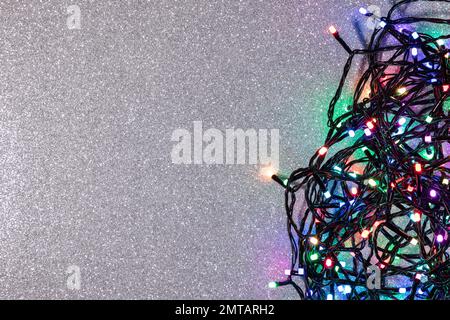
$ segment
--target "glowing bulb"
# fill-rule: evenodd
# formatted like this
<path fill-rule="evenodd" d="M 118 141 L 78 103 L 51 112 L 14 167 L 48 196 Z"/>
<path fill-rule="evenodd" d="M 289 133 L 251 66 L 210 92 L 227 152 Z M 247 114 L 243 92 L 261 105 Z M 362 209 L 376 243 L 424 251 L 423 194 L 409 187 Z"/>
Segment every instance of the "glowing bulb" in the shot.
<path fill-rule="evenodd" d="M 439 234 L 436 239 L 438 243 L 442 243 L 444 240 L 444 236 L 440 234 Z"/>
<path fill-rule="evenodd" d="M 316 245 L 318 245 L 319 242 L 317 238 L 315 237 L 310 237 L 310 239 L 309 239 L 311 244 Z"/>
<path fill-rule="evenodd" d="M 450 85 L 443 85 L 442 89 L 443 87 L 443 92 L 448 92 L 450 88 Z"/>
<path fill-rule="evenodd" d="M 430 135 L 426 135 L 428 136 L 425 136 L 424 141 L 427 143 L 431 143 L 432 141 L 432 137 Z"/>
<path fill-rule="evenodd" d="M 298 270 L 298 274 L 300 275 L 304 275 L 304 269 L 303 268 L 299 268 Z"/>
<path fill-rule="evenodd" d="M 414 186 L 413 188 L 410 184 L 407 188 L 408 193 L 409 192 L 413 192 L 414 190 Z"/>
<path fill-rule="evenodd" d="M 329 32 L 334 35 L 336 35 L 338 33 L 336 28 L 334 26 L 330 26 L 329 28 Z"/>
<path fill-rule="evenodd" d="M 424 120 L 428 123 L 431 123 L 433 119 L 431 116 L 426 116 L 428 117 Z"/>
<path fill-rule="evenodd" d="M 328 268 L 332 268 L 334 263 L 333 264 L 333 260 L 331 258 L 327 258 L 325 261 L 325 266 Z"/>
<path fill-rule="evenodd" d="M 421 173 L 422 171 L 422 165 L 420 163 L 416 163 L 415 166 L 415 170 L 417 173 Z"/>
<path fill-rule="evenodd" d="M 415 246 L 416 245 L 418 244 L 418 240 L 414 238 L 412 239 L 411 239 L 410 243 Z"/>
<path fill-rule="evenodd" d="M 270 282 L 268 285 L 268 286 L 270 289 L 274 289 L 277 288 L 278 284 L 275 282 Z"/>
<path fill-rule="evenodd" d="M 367 127 L 364 131 L 365 135 L 369 137 L 370 135 L 371 137 L 372 133 L 370 129 L 368 128 Z"/>
<path fill-rule="evenodd" d="M 413 56 L 417 56 L 418 54 L 418 49 L 416 48 L 412 48 L 412 54 Z"/>
<path fill-rule="evenodd" d="M 413 39 L 417 39 L 416 40 L 419 38 L 419 34 L 416 32 L 415 31 L 412 35 Z"/>
<path fill-rule="evenodd" d="M 436 190 L 432 189 L 429 191 L 429 193 L 430 197 L 435 198 L 437 197 L 437 193 Z"/>
<path fill-rule="evenodd" d="M 368 13 L 367 9 L 366 9 L 362 7 L 359 9 L 359 11 L 362 15 L 366 15 Z"/>
<path fill-rule="evenodd" d="M 401 117 L 398 122 L 398 124 L 402 126 L 403 125 L 405 124 L 407 120 L 405 119 L 407 118 Z"/>
<path fill-rule="evenodd" d="M 328 150 L 328 148 L 324 146 L 320 148 L 318 152 L 320 156 L 323 156 L 327 154 Z"/>
<path fill-rule="evenodd" d="M 406 293 L 406 288 L 399 288 L 399 293 L 403 294 Z"/>
<path fill-rule="evenodd" d="M 291 270 L 287 269 L 285 271 L 285 275 L 290 276 L 291 274 Z"/>
<path fill-rule="evenodd" d="M 351 286 L 347 285 L 344 287 L 344 294 L 348 294 L 351 293 Z"/>
<path fill-rule="evenodd" d="M 355 131 L 353 130 L 349 130 L 348 133 L 350 137 L 355 137 Z"/>
<path fill-rule="evenodd" d="M 367 239 L 369 237 L 370 233 L 370 231 L 368 230 L 363 230 L 362 234 L 361 232 L 361 237 L 365 239 Z"/>
<path fill-rule="evenodd" d="M 356 187 L 352 187 L 351 190 L 351 194 L 355 196 L 356 195 L 358 194 L 358 189 Z"/>
<path fill-rule="evenodd" d="M 266 167 L 262 167 L 260 170 L 260 175 L 264 178 L 268 180 L 272 178 L 272 176 L 277 174 L 277 170 L 272 166 L 268 166 Z"/>
<path fill-rule="evenodd" d="M 400 96 L 401 95 L 405 94 L 407 92 L 407 88 L 403 87 L 399 88 L 398 87 L 397 92 Z"/>
<path fill-rule="evenodd" d="M 442 184 L 447 185 L 449 185 L 449 179 L 445 178 L 442 180 Z"/>
<path fill-rule="evenodd" d="M 369 121 L 366 123 L 366 124 L 368 128 L 372 130 L 373 128 L 374 130 L 374 126 L 373 122 Z"/>
<path fill-rule="evenodd" d="M 315 261 L 318 260 L 319 257 L 317 253 L 315 253 L 311 255 L 310 258 L 311 261 Z"/>
<path fill-rule="evenodd" d="M 368 184 L 372 187 L 376 187 L 377 186 L 377 182 L 373 179 L 369 179 L 368 182 Z"/>
<path fill-rule="evenodd" d="M 325 198 L 327 199 L 331 198 L 331 193 L 328 191 L 327 190 L 324 194 Z"/>
<path fill-rule="evenodd" d="M 386 27 L 387 23 L 383 21 L 382 20 L 379 24 L 379 27 L 383 28 Z"/>
<path fill-rule="evenodd" d="M 327 296 L 327 300 L 333 300 L 333 295 L 332 294 L 328 294 Z"/>

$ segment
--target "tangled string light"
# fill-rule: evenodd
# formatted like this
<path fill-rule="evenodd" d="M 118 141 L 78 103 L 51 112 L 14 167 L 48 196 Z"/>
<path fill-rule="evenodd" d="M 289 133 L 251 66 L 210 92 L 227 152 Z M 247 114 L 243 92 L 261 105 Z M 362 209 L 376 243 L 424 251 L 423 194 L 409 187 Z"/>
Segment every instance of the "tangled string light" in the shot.
<path fill-rule="evenodd" d="M 350 55 L 336 94 L 330 104 L 328 114 L 330 128 L 324 144 L 311 159 L 308 167 L 296 170 L 287 178 L 277 175 L 271 177 L 285 188 L 285 203 L 288 221 L 288 232 L 292 247 L 292 268 L 286 272 L 288 280 L 269 283 L 270 287 L 293 285 L 301 299 L 315 300 L 419 299 L 450 299 L 450 266 L 449 159 L 450 51 L 446 44 L 450 35 L 435 37 L 416 31 L 416 23 L 450 25 L 450 20 L 425 17 L 411 17 L 393 18 L 400 7 L 419 0 L 406 0 L 394 5 L 387 16 L 379 19 L 379 23 L 370 40 L 366 50 L 351 50 L 333 26 L 329 30 Z M 363 54 L 369 65 L 357 82 L 352 104 L 344 114 L 336 116 L 335 107 L 340 98 L 354 57 Z M 373 14 L 362 8 L 359 12 L 373 18 Z M 433 2 L 450 2 L 449 0 L 434 0 Z"/>

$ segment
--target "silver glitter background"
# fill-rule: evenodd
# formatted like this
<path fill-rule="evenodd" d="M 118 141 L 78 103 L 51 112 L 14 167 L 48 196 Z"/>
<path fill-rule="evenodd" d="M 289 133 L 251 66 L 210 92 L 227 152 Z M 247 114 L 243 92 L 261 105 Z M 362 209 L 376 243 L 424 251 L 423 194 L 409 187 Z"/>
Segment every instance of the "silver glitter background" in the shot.
<path fill-rule="evenodd" d="M 339 80 L 347 54 L 326 31 L 333 23 L 352 47 L 362 47 L 357 25 L 365 36 L 370 33 L 357 11 L 361 5 L 377 4 L 385 15 L 391 1 L 376 0 L 371 3 L 350 0 L 222 1 L 212 0 L 162 1 L 0 1 L 0 135 L 1 178 L 0 253 L 0 298 L 107 299 L 256 299 L 296 298 L 290 288 L 268 291 L 267 282 L 284 278 L 283 270 L 290 264 L 290 252 L 283 209 L 283 191 L 275 184 L 261 181 L 256 167 L 248 165 L 174 165 L 171 161 L 171 133 L 178 128 L 193 129 L 193 121 L 202 120 L 205 128 L 280 129 L 281 169 L 287 172 L 304 165 L 324 139 L 327 107 Z M 80 266 L 82 283 L 80 291 L 68 291 L 66 268 L 71 265 Z M 81 30 L 68 30 L 66 9 L 71 3 L 81 7 Z"/>

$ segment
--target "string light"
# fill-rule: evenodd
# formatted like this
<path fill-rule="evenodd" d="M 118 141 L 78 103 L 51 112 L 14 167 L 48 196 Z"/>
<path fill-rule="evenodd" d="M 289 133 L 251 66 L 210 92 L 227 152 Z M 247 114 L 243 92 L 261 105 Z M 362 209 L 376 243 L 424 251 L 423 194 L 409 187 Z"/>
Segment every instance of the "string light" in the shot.
<path fill-rule="evenodd" d="M 420 212 L 416 211 L 413 213 L 412 213 L 410 217 L 413 222 L 420 222 L 421 220 L 421 218 L 422 214 Z"/>
<path fill-rule="evenodd" d="M 315 237 L 311 237 L 310 240 L 311 244 L 316 245 L 314 246 L 318 245 L 319 242 L 317 238 Z"/>
<path fill-rule="evenodd" d="M 380 29 L 374 31 L 367 48 L 352 50 L 340 36 L 333 25 L 328 30 L 350 55 L 342 79 L 328 110 L 329 131 L 324 144 L 311 159 L 307 167 L 294 170 L 285 187 L 285 204 L 292 250 L 292 270 L 302 267 L 305 271 L 298 277 L 289 276 L 287 283 L 294 286 L 300 298 L 314 300 L 335 299 L 335 289 L 340 297 L 353 300 L 433 299 L 450 300 L 448 231 L 450 227 L 450 216 L 448 202 L 450 170 L 448 152 L 450 121 L 449 109 L 450 71 L 449 54 L 442 41 L 447 35 L 437 38 L 414 30 L 418 22 L 450 25 L 450 19 L 423 17 L 397 18 L 398 9 L 417 0 L 404 0 L 394 5 L 387 17 L 378 18 Z M 348 110 L 337 110 L 352 69 L 352 63 L 357 54 L 367 58 L 362 78 L 357 80 L 356 91 L 352 93 L 355 102 Z M 363 285 L 367 279 L 367 267 L 375 263 L 383 270 L 383 283 L 390 284 L 382 290 L 370 290 Z M 324 159 L 330 147 L 336 147 L 336 152 Z M 373 15 L 362 7 L 360 13 L 367 16 Z M 357 129 L 365 133 L 356 136 Z M 365 94 L 370 87 L 370 95 Z"/>
<path fill-rule="evenodd" d="M 329 32 L 334 35 L 336 35 L 338 33 L 336 28 L 334 26 L 330 26 L 329 28 Z"/>
<path fill-rule="evenodd" d="M 324 146 L 320 148 L 318 152 L 320 156 L 323 156 L 327 154 L 328 150 L 328 148 Z"/>
<path fill-rule="evenodd" d="M 407 88 L 403 87 L 397 89 L 397 94 L 399 95 L 403 95 L 407 92 Z"/>
<path fill-rule="evenodd" d="M 415 172 L 420 173 L 422 172 L 422 165 L 420 163 L 416 163 L 414 167 L 415 168 Z"/>

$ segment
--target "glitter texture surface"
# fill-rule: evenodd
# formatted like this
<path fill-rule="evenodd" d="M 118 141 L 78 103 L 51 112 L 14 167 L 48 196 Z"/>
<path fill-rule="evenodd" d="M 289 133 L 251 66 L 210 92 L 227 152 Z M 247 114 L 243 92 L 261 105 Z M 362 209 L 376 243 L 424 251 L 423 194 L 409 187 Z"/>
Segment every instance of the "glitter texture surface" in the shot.
<path fill-rule="evenodd" d="M 0 94 L 1 146 L 0 298 L 127 299 L 257 299 L 297 298 L 290 289 L 269 291 L 266 283 L 283 276 L 282 270 L 289 267 L 290 249 L 286 236 L 282 189 L 258 178 L 258 168 L 251 165 L 174 165 L 170 157 L 172 148 L 171 133 L 178 128 L 192 129 L 193 121 L 202 120 L 204 128 L 280 129 L 281 170 L 288 172 L 304 164 L 324 140 L 327 106 L 334 93 L 347 55 L 326 31 L 333 23 L 352 47 L 363 46 L 357 30 L 364 35 L 370 34 L 358 12 L 361 2 L 348 0 L 318 1 L 216 1 L 212 0 L 166 1 L 0 1 Z M 77 4 L 81 10 L 81 29 L 70 30 L 66 24 L 68 5 Z M 79 290 L 68 290 L 66 269 L 72 265 L 80 266 L 81 286 Z M 385 11 L 392 1 L 372 1 Z"/>

